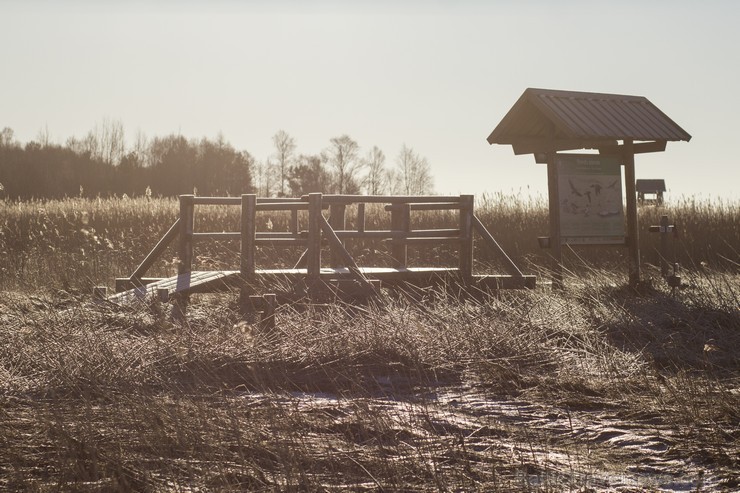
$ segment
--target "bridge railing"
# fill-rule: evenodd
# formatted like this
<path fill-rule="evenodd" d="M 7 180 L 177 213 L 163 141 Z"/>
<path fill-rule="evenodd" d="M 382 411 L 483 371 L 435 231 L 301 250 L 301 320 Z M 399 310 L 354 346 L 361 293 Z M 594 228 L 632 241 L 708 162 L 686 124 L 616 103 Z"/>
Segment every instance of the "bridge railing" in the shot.
<path fill-rule="evenodd" d="M 476 231 L 489 247 L 500 254 L 504 266 L 510 275 L 517 277 L 524 276 L 474 214 L 474 195 L 447 196 L 343 195 L 325 195 L 321 193 L 312 193 L 298 198 L 259 198 L 253 194 L 246 194 L 239 197 L 197 197 L 193 195 L 180 195 L 179 200 L 179 217 L 128 279 L 117 280 L 116 291 L 142 285 L 153 280 L 144 277 L 147 271 L 175 238 L 179 236 L 177 251 L 179 259 L 178 276 L 192 272 L 195 243 L 200 240 L 240 240 L 240 254 L 239 271 L 247 284 L 257 275 L 256 248 L 262 246 L 302 246 L 306 249 L 296 264 L 295 269 L 304 269 L 308 280 L 318 280 L 321 274 L 322 256 L 322 244 L 328 241 L 331 247 L 330 267 L 347 267 L 360 280 L 364 279 L 362 272 L 344 246 L 344 239 L 390 240 L 394 268 L 402 269 L 408 266 L 408 245 L 449 243 L 459 245 L 458 271 L 463 280 L 473 276 L 473 236 Z M 195 232 L 195 207 L 208 205 L 241 206 L 240 230 L 232 232 Z M 413 229 L 411 211 L 440 211 L 459 210 L 458 228 Z M 264 211 L 291 211 L 290 232 L 257 231 L 257 213 Z M 370 203 L 385 204 L 384 210 L 390 213 L 390 229 L 366 229 L 365 205 Z M 351 205 L 357 205 L 357 215 L 354 229 L 347 229 L 347 207 Z M 308 211 L 308 222 L 306 230 L 300 230 L 299 211 Z M 324 208 L 329 210 L 328 221 L 323 215 Z"/>

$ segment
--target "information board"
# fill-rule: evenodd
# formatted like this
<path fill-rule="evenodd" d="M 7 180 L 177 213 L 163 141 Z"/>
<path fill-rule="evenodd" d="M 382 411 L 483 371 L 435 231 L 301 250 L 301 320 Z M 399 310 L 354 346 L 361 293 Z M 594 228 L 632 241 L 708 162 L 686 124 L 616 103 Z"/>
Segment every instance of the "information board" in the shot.
<path fill-rule="evenodd" d="M 559 154 L 556 158 L 558 177 L 560 230 L 561 244 L 625 244 L 625 232 L 622 193 L 621 168 L 619 158 L 615 156 L 608 156 L 581 154 Z"/>

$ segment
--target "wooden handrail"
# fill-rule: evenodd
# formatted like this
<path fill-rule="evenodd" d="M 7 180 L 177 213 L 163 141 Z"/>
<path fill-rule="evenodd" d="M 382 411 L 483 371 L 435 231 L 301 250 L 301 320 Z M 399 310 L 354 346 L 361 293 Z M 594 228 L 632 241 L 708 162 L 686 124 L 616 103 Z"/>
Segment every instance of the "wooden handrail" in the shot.
<path fill-rule="evenodd" d="M 457 203 L 461 200 L 459 196 L 416 196 L 372 195 L 322 195 L 323 204 L 383 203 L 396 204 L 440 203 L 446 202 L 449 203 Z M 302 196 L 300 200 L 306 200 L 308 196 Z"/>
<path fill-rule="evenodd" d="M 415 211 L 424 211 L 447 210 L 456 210 L 460 209 L 461 205 L 459 202 L 430 202 L 426 203 L 409 203 L 410 210 Z M 389 212 L 393 210 L 395 204 L 390 204 L 385 206 L 385 211 Z"/>
<path fill-rule="evenodd" d="M 241 205 L 241 197 L 203 197 L 195 196 L 192 201 L 196 205 Z M 300 198 L 276 197 L 265 197 L 263 198 L 257 198 L 257 204 L 261 205 L 270 204 L 299 203 L 303 202 Z"/>
<path fill-rule="evenodd" d="M 241 205 L 241 197 L 197 197 L 197 196 L 193 198 L 193 205 Z"/>
<path fill-rule="evenodd" d="M 178 218 L 165 234 L 131 275 L 129 279 L 133 280 L 142 278 L 143 276 L 179 233 L 180 219 Z"/>

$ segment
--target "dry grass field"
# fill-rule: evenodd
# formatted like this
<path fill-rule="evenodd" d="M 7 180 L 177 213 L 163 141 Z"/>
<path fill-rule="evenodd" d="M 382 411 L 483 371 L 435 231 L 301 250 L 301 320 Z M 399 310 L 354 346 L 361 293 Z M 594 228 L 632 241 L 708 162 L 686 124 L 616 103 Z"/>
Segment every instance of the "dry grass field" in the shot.
<path fill-rule="evenodd" d="M 462 299 L 439 289 L 404 294 L 385 291 L 373 304 L 280 305 L 275 330 L 263 330 L 238 318 L 235 294 L 195 296 L 186 322 L 171 321 L 165 306 L 154 302 L 122 307 L 91 302 L 90 288 L 130 273 L 177 216 L 177 201 L 135 199 L 0 203 L 0 491 L 737 491 L 740 487 L 740 203 L 687 201 L 662 208 L 641 208 L 641 231 L 667 213 L 681 230 L 675 251 L 683 266 L 683 288 L 671 292 L 652 265 L 656 238 L 642 234 L 646 281 L 637 290 L 626 288 L 625 258 L 618 249 L 569 251 L 566 290 L 506 291 L 484 300 Z M 527 272 L 546 275 L 547 256 L 537 248 L 536 236 L 547 234 L 544 201 L 492 195 L 478 199 L 478 216 Z M 196 246 L 196 266 L 234 267 L 236 245 Z M 213 206 L 198 216 L 198 224 L 212 231 L 235 230 L 239 212 Z M 439 248 L 412 252 L 412 263 L 449 263 L 455 253 Z M 384 247 L 358 243 L 352 246 L 359 263 L 381 261 Z M 172 274 L 176 260 L 172 251 L 155 268 L 155 274 Z M 476 251 L 478 270 L 497 270 L 485 253 Z M 439 226 L 455 219 L 438 213 L 419 218 Z M 388 220 L 379 209 L 369 213 L 368 227 Z M 260 218 L 277 229 L 286 228 L 287 217 Z"/>

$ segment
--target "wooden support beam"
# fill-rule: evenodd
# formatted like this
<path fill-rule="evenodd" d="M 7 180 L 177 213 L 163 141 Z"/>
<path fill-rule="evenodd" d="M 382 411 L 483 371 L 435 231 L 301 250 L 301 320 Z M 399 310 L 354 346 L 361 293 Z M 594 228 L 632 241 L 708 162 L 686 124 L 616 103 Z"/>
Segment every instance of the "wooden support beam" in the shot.
<path fill-rule="evenodd" d="M 351 255 L 346 249 L 334 232 L 328 221 L 321 214 L 320 219 L 320 225 L 323 233 L 328 239 L 330 244 L 342 261 L 352 274 L 354 278 L 369 290 L 372 290 L 372 286 L 362 272 Z"/>
<path fill-rule="evenodd" d="M 562 248 L 560 232 L 560 207 L 558 177 L 556 158 L 556 153 L 552 152 L 547 154 L 548 197 L 549 207 L 550 249 L 554 263 L 552 285 L 554 289 L 563 289 L 563 281 Z"/>
<path fill-rule="evenodd" d="M 658 152 L 662 152 L 666 150 L 667 141 L 663 140 L 657 140 L 659 141 L 634 143 L 632 145 L 632 153 L 636 154 Z M 629 152 L 626 142 L 622 145 L 613 145 L 601 147 L 599 149 L 599 153 L 605 155 L 624 154 Z"/>
<path fill-rule="evenodd" d="M 601 139 L 597 140 L 581 139 L 553 138 L 544 138 L 540 139 L 532 138 L 527 139 L 518 139 L 515 143 L 511 143 L 515 155 L 528 154 L 536 154 L 541 153 L 545 154 L 560 151 L 582 149 L 594 149 L 617 145 L 616 139 Z"/>
<path fill-rule="evenodd" d="M 504 261 L 504 267 L 511 276 L 522 277 L 523 274 L 491 234 L 485 227 L 481 221 L 476 216 L 472 216 L 472 223 L 474 228 L 483 239 L 490 249 L 499 254 L 499 257 Z"/>
<path fill-rule="evenodd" d="M 635 165 L 633 149 L 633 141 L 628 139 L 624 141 L 624 145 L 625 151 L 623 155 L 625 174 L 626 202 L 627 226 L 627 242 L 629 253 L 629 284 L 634 287 L 639 284 L 641 276 L 640 265 L 639 236 L 637 210 L 637 198 L 635 172 Z"/>
<path fill-rule="evenodd" d="M 178 218 L 156 245 L 134 271 L 130 277 L 132 279 L 141 279 L 147 271 L 165 250 L 180 232 L 180 219 Z"/>

